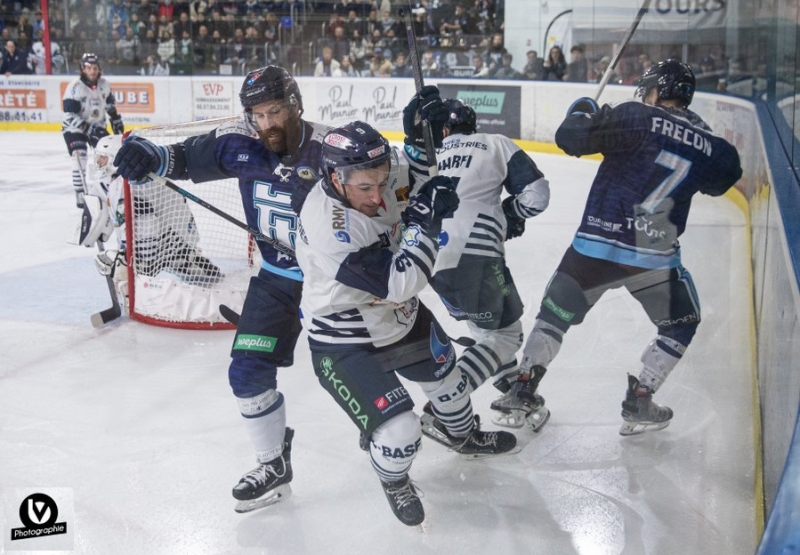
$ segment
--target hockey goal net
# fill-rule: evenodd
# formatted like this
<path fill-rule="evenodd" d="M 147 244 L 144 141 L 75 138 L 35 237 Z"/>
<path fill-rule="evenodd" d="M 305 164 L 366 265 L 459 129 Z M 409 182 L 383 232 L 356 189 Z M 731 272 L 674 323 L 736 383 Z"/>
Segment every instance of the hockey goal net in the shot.
<path fill-rule="evenodd" d="M 125 204 L 128 275 L 128 301 L 130 318 L 150 324 L 185 329 L 229 329 L 234 327 L 220 315 L 219 306 L 223 303 L 240 314 L 250 277 L 260 268 L 260 256 L 247 232 L 178 193 L 157 182 L 133 186 L 126 181 L 124 197 Z M 180 180 L 175 183 L 195 196 L 243 222 L 245 217 L 237 181 L 233 178 L 201 183 Z M 227 118 L 138 129 L 130 133 L 160 144 L 173 144 L 192 136 L 205 134 L 227 120 Z"/>

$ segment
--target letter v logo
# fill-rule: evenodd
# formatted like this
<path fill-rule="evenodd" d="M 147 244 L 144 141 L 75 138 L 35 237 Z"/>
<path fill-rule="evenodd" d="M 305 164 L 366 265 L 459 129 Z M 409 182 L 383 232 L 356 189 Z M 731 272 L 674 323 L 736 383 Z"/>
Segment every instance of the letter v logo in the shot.
<path fill-rule="evenodd" d="M 35 501 L 32 499 L 28 499 L 28 515 L 33 522 L 40 525 L 48 521 L 50 517 L 50 508 L 44 501 Z"/>

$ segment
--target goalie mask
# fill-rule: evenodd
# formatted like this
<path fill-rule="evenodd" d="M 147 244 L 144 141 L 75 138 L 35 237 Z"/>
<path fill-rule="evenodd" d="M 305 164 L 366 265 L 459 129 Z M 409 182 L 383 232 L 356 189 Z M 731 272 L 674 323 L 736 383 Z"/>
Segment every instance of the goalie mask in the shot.
<path fill-rule="evenodd" d="M 93 164 L 94 174 L 99 181 L 107 185 L 114 179 L 117 169 L 113 162 L 117 153 L 121 147 L 122 139 L 122 135 L 109 135 L 99 140 L 94 150 Z"/>
<path fill-rule="evenodd" d="M 696 82 L 692 69 L 686 64 L 678 60 L 668 59 L 653 66 L 644 73 L 637 83 L 638 87 L 634 96 L 645 99 L 651 89 L 655 88 L 658 93 L 658 98 L 664 100 L 680 100 L 684 109 L 691 104 L 695 90 Z"/>

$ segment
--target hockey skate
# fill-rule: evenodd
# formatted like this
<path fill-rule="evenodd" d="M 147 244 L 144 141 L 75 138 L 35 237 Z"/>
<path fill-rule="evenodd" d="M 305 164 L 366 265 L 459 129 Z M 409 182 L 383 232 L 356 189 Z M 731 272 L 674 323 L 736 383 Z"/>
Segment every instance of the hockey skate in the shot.
<path fill-rule="evenodd" d="M 544 374 L 545 370 L 542 366 L 533 366 L 533 376 L 525 380 L 526 374 L 521 374 L 519 379 L 511 385 L 510 389 L 502 396 L 491 403 L 490 407 L 495 413 L 492 419 L 495 424 L 506 427 L 515 428 L 521 428 L 527 423 L 537 434 L 550 418 L 550 412 L 545 405 L 545 399 L 536 393 L 538 384 Z"/>
<path fill-rule="evenodd" d="M 290 483 L 293 477 L 291 462 L 291 443 L 295 431 L 287 426 L 284 439 L 284 448 L 281 456 L 267 463 L 261 464 L 256 468 L 244 475 L 232 491 L 233 497 L 239 501 L 233 509 L 239 513 L 245 513 L 274 504 L 291 496 L 291 490 Z"/>
<path fill-rule="evenodd" d="M 410 477 L 407 474 L 403 479 L 389 483 L 381 481 L 385 494 L 394 514 L 404 524 L 410 526 L 420 525 L 423 522 L 425 515 L 423 506 L 421 502 L 419 494 Z"/>
<path fill-rule="evenodd" d="M 425 405 L 423 414 L 420 420 L 423 434 L 437 442 L 462 455 L 465 459 L 474 460 L 495 456 L 518 453 L 520 449 L 517 445 L 516 437 L 511 433 L 503 431 L 484 432 L 480 430 L 480 419 L 478 415 L 474 415 L 474 425 L 470 434 L 465 437 L 459 437 L 451 436 L 444 425 L 433 413 L 430 402 Z"/>
<path fill-rule="evenodd" d="M 185 282 L 198 285 L 212 285 L 220 281 L 223 276 L 219 268 L 208 259 L 200 254 L 197 250 L 185 248 L 178 251 L 173 255 L 167 264 L 167 269 L 173 272 Z"/>
<path fill-rule="evenodd" d="M 637 392 L 640 388 L 639 380 L 632 375 L 628 375 L 628 388 L 625 399 L 622 403 L 622 415 L 624 422 L 619 431 L 620 435 L 627 436 L 640 434 L 649 431 L 655 431 L 660 430 L 668 426 L 673 415 L 672 409 L 659 405 L 652 401 L 653 393 L 643 387 L 644 393 Z"/>

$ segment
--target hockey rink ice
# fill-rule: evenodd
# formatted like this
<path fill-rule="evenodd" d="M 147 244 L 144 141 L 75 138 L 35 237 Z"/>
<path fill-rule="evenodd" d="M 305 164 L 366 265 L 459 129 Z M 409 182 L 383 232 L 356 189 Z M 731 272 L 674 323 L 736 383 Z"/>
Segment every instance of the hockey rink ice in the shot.
<path fill-rule="evenodd" d="M 292 498 L 246 515 L 235 514 L 230 489 L 256 463 L 226 377 L 233 331 L 184 331 L 153 327 L 123 317 L 99 330 L 90 326 L 89 315 L 110 306 L 105 280 L 93 268 L 95 250 L 69 244 L 81 213 L 74 207 L 69 158 L 60 133 L 0 132 L 0 508 L 1 554 L 37 549 L 38 538 L 9 542 L 9 512 L 18 510 L 20 490 L 64 488 L 74 500 L 73 553 L 90 555 L 354 555 L 358 554 L 627 555 L 753 554 L 758 542 L 758 467 L 747 227 L 744 214 L 731 200 L 697 195 L 682 242 L 684 265 L 691 271 L 700 297 L 703 321 L 686 355 L 655 398 L 676 412 L 671 425 L 660 432 L 625 438 L 618 434 L 627 372 L 638 373 L 640 355 L 656 331 L 641 308 L 627 293 L 615 291 L 605 295 L 580 327 L 573 328 L 539 389 L 553 415 L 540 433 L 518 432 L 523 449 L 517 455 L 471 462 L 426 439 L 410 474 L 424 494 L 426 520 L 422 526 L 407 528 L 393 516 L 366 454 L 358 448 L 358 431 L 316 382 L 304 334 L 300 339 L 294 368 L 279 370 L 279 388 L 286 396 L 288 424 L 294 428 Z M 551 183 L 551 208 L 528 223 L 525 235 L 508 243 L 508 262 L 525 304 L 524 329 L 530 331 L 544 288 L 575 231 L 598 162 L 531 153 Z M 422 296 L 452 336 L 466 334 L 428 290 Z M 474 408 L 491 430 L 489 403 L 499 394 L 487 383 L 473 397 Z M 420 412 L 425 399 L 419 387 L 408 385 Z"/>

